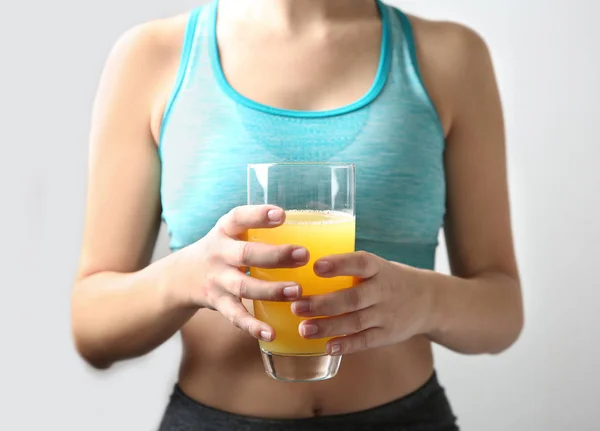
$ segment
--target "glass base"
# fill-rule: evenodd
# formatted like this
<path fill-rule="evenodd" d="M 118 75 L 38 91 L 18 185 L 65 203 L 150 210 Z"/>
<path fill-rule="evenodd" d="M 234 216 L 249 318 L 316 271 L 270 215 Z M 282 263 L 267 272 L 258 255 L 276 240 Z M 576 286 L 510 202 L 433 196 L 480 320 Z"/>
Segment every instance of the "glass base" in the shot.
<path fill-rule="evenodd" d="M 306 382 L 326 380 L 332 378 L 337 374 L 341 362 L 342 356 L 331 356 L 326 354 L 318 355 L 287 355 L 268 352 L 262 349 L 260 350 L 266 373 L 271 377 L 277 380 L 293 382 Z"/>

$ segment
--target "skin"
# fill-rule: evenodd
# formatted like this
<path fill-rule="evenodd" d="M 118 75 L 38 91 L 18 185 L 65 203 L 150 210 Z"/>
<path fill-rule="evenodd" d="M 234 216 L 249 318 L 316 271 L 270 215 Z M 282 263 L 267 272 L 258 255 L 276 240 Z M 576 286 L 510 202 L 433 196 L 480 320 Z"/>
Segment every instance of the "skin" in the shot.
<path fill-rule="evenodd" d="M 291 267 L 307 263 L 306 250 L 292 245 L 277 247 L 243 242 L 244 232 L 251 227 L 274 227 L 284 222 L 284 214 L 275 207 L 239 207 L 226 214 L 206 237 L 154 263 L 149 263 L 160 221 L 158 138 L 165 104 L 175 80 L 187 14 L 139 25 L 122 36 L 111 51 L 98 88 L 91 127 L 87 209 L 80 262 L 72 297 L 72 324 L 74 341 L 81 356 L 94 367 L 104 370 L 116 362 L 145 355 L 180 330 L 184 347 L 179 382 L 185 393 L 205 404 L 240 414 L 276 418 L 307 417 L 356 411 L 380 405 L 416 390 L 433 372 L 432 342 L 464 354 L 497 354 L 514 344 L 523 327 L 521 291 L 512 240 L 507 184 L 502 110 L 490 55 L 481 37 L 465 26 L 410 17 L 414 27 L 418 59 L 425 84 L 437 110 L 447 139 L 445 156 L 448 208 L 445 230 L 452 275 L 416 269 L 363 252 L 326 257 L 314 266 L 319 276 L 354 275 L 362 281 L 357 287 L 331 294 L 302 299 L 301 288 L 291 283 L 266 283 L 249 278 L 239 269 L 246 266 Z M 381 27 L 373 1 L 319 0 L 222 0 L 219 12 L 218 37 L 223 69 L 232 87 L 257 102 L 287 109 L 318 110 L 335 108 L 358 99 L 369 89 L 378 68 Z M 266 377 L 255 338 L 274 339 L 273 329 L 252 317 L 249 299 L 290 300 L 293 312 L 307 318 L 298 329 L 305 337 L 349 334 L 328 343 L 331 354 L 345 354 L 340 372 L 334 379 L 316 383 L 281 383 Z M 332 316 L 313 324 L 312 315 Z"/>

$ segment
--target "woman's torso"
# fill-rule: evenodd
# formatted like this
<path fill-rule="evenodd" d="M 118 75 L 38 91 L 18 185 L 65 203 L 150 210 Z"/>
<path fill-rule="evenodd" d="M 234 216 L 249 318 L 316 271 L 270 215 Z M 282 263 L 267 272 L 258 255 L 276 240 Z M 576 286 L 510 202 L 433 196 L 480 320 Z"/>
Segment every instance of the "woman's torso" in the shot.
<path fill-rule="evenodd" d="M 216 27 L 216 2 L 201 8 L 187 29 L 183 50 L 180 42 L 186 22 L 178 18 L 172 41 L 174 49 L 183 51 L 182 63 L 165 65 L 165 86 L 157 100 L 160 114 L 153 119 L 153 131 L 158 141 L 162 167 L 161 200 L 174 251 L 201 238 L 228 209 L 246 203 L 245 167 L 249 163 L 281 161 L 349 161 L 357 164 L 357 249 L 369 250 L 385 258 L 431 269 L 445 205 L 443 161 L 444 129 L 419 75 L 407 19 L 397 11 L 380 3 L 369 19 L 338 25 L 326 33 L 316 28 L 273 38 L 274 29 L 220 25 L 236 19 L 225 6 L 218 9 L 219 23 Z M 380 405 L 416 390 L 433 374 L 433 362 L 430 341 L 419 336 L 400 344 L 344 357 L 339 374 L 332 380 L 314 383 L 286 383 L 272 380 L 265 374 L 256 340 L 234 328 L 222 315 L 210 310 L 200 310 L 181 330 L 184 349 L 179 383 L 186 394 L 207 405 L 239 414 L 267 417 L 307 417 L 357 411 Z M 306 115 L 299 111 L 321 111 Z"/>

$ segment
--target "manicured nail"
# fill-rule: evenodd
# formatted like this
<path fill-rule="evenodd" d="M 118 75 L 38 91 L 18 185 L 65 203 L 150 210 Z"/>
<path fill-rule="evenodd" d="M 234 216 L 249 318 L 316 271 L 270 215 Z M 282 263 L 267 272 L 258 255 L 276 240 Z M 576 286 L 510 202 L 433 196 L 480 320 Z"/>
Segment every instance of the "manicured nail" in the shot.
<path fill-rule="evenodd" d="M 289 298 L 295 298 L 300 296 L 300 291 L 299 286 L 296 285 L 292 286 L 284 287 L 283 292 L 284 297 Z"/>
<path fill-rule="evenodd" d="M 279 222 L 282 220 L 283 216 L 283 211 L 278 209 L 274 209 L 267 212 L 268 217 L 271 222 Z"/>
<path fill-rule="evenodd" d="M 330 347 L 330 354 L 333 355 L 337 355 L 341 353 L 341 346 L 338 344 L 332 344 Z"/>
<path fill-rule="evenodd" d="M 332 264 L 326 261 L 320 261 L 315 263 L 315 270 L 319 273 L 325 273 L 329 272 L 332 268 Z"/>
<path fill-rule="evenodd" d="M 299 262 L 303 262 L 306 261 L 308 254 L 306 249 L 302 248 L 298 248 L 292 251 L 292 257 L 295 261 Z"/>
<path fill-rule="evenodd" d="M 261 331 L 260 334 L 261 339 L 268 342 L 271 338 L 271 333 L 268 331 Z"/>
<path fill-rule="evenodd" d="M 310 311 L 310 301 L 306 300 L 298 300 L 300 301 L 295 301 L 292 305 L 292 311 L 295 313 L 302 313 Z"/>
<path fill-rule="evenodd" d="M 304 324 L 301 328 L 301 335 L 307 337 L 305 336 L 309 336 L 316 335 L 318 332 L 318 326 L 314 324 Z"/>

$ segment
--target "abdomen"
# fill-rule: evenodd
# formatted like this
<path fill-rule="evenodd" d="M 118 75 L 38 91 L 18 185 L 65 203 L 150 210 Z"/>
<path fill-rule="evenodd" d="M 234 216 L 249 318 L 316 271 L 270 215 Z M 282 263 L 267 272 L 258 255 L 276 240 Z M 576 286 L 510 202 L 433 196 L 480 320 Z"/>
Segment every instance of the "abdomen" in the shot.
<path fill-rule="evenodd" d="M 319 414 L 326 415 L 354 412 L 378 406 L 399 398 L 417 389 L 432 375 L 433 367 L 430 342 L 421 336 L 400 344 L 343 357 L 339 375 L 327 381 L 307 383 L 280 382 L 272 379 L 265 373 L 259 351 L 258 341 L 234 327 L 216 311 L 202 310 L 186 324 L 182 331 L 184 352 L 180 374 L 180 384 L 185 393 L 205 405 L 236 414 L 272 418 L 286 418 L 309 417 Z"/>

